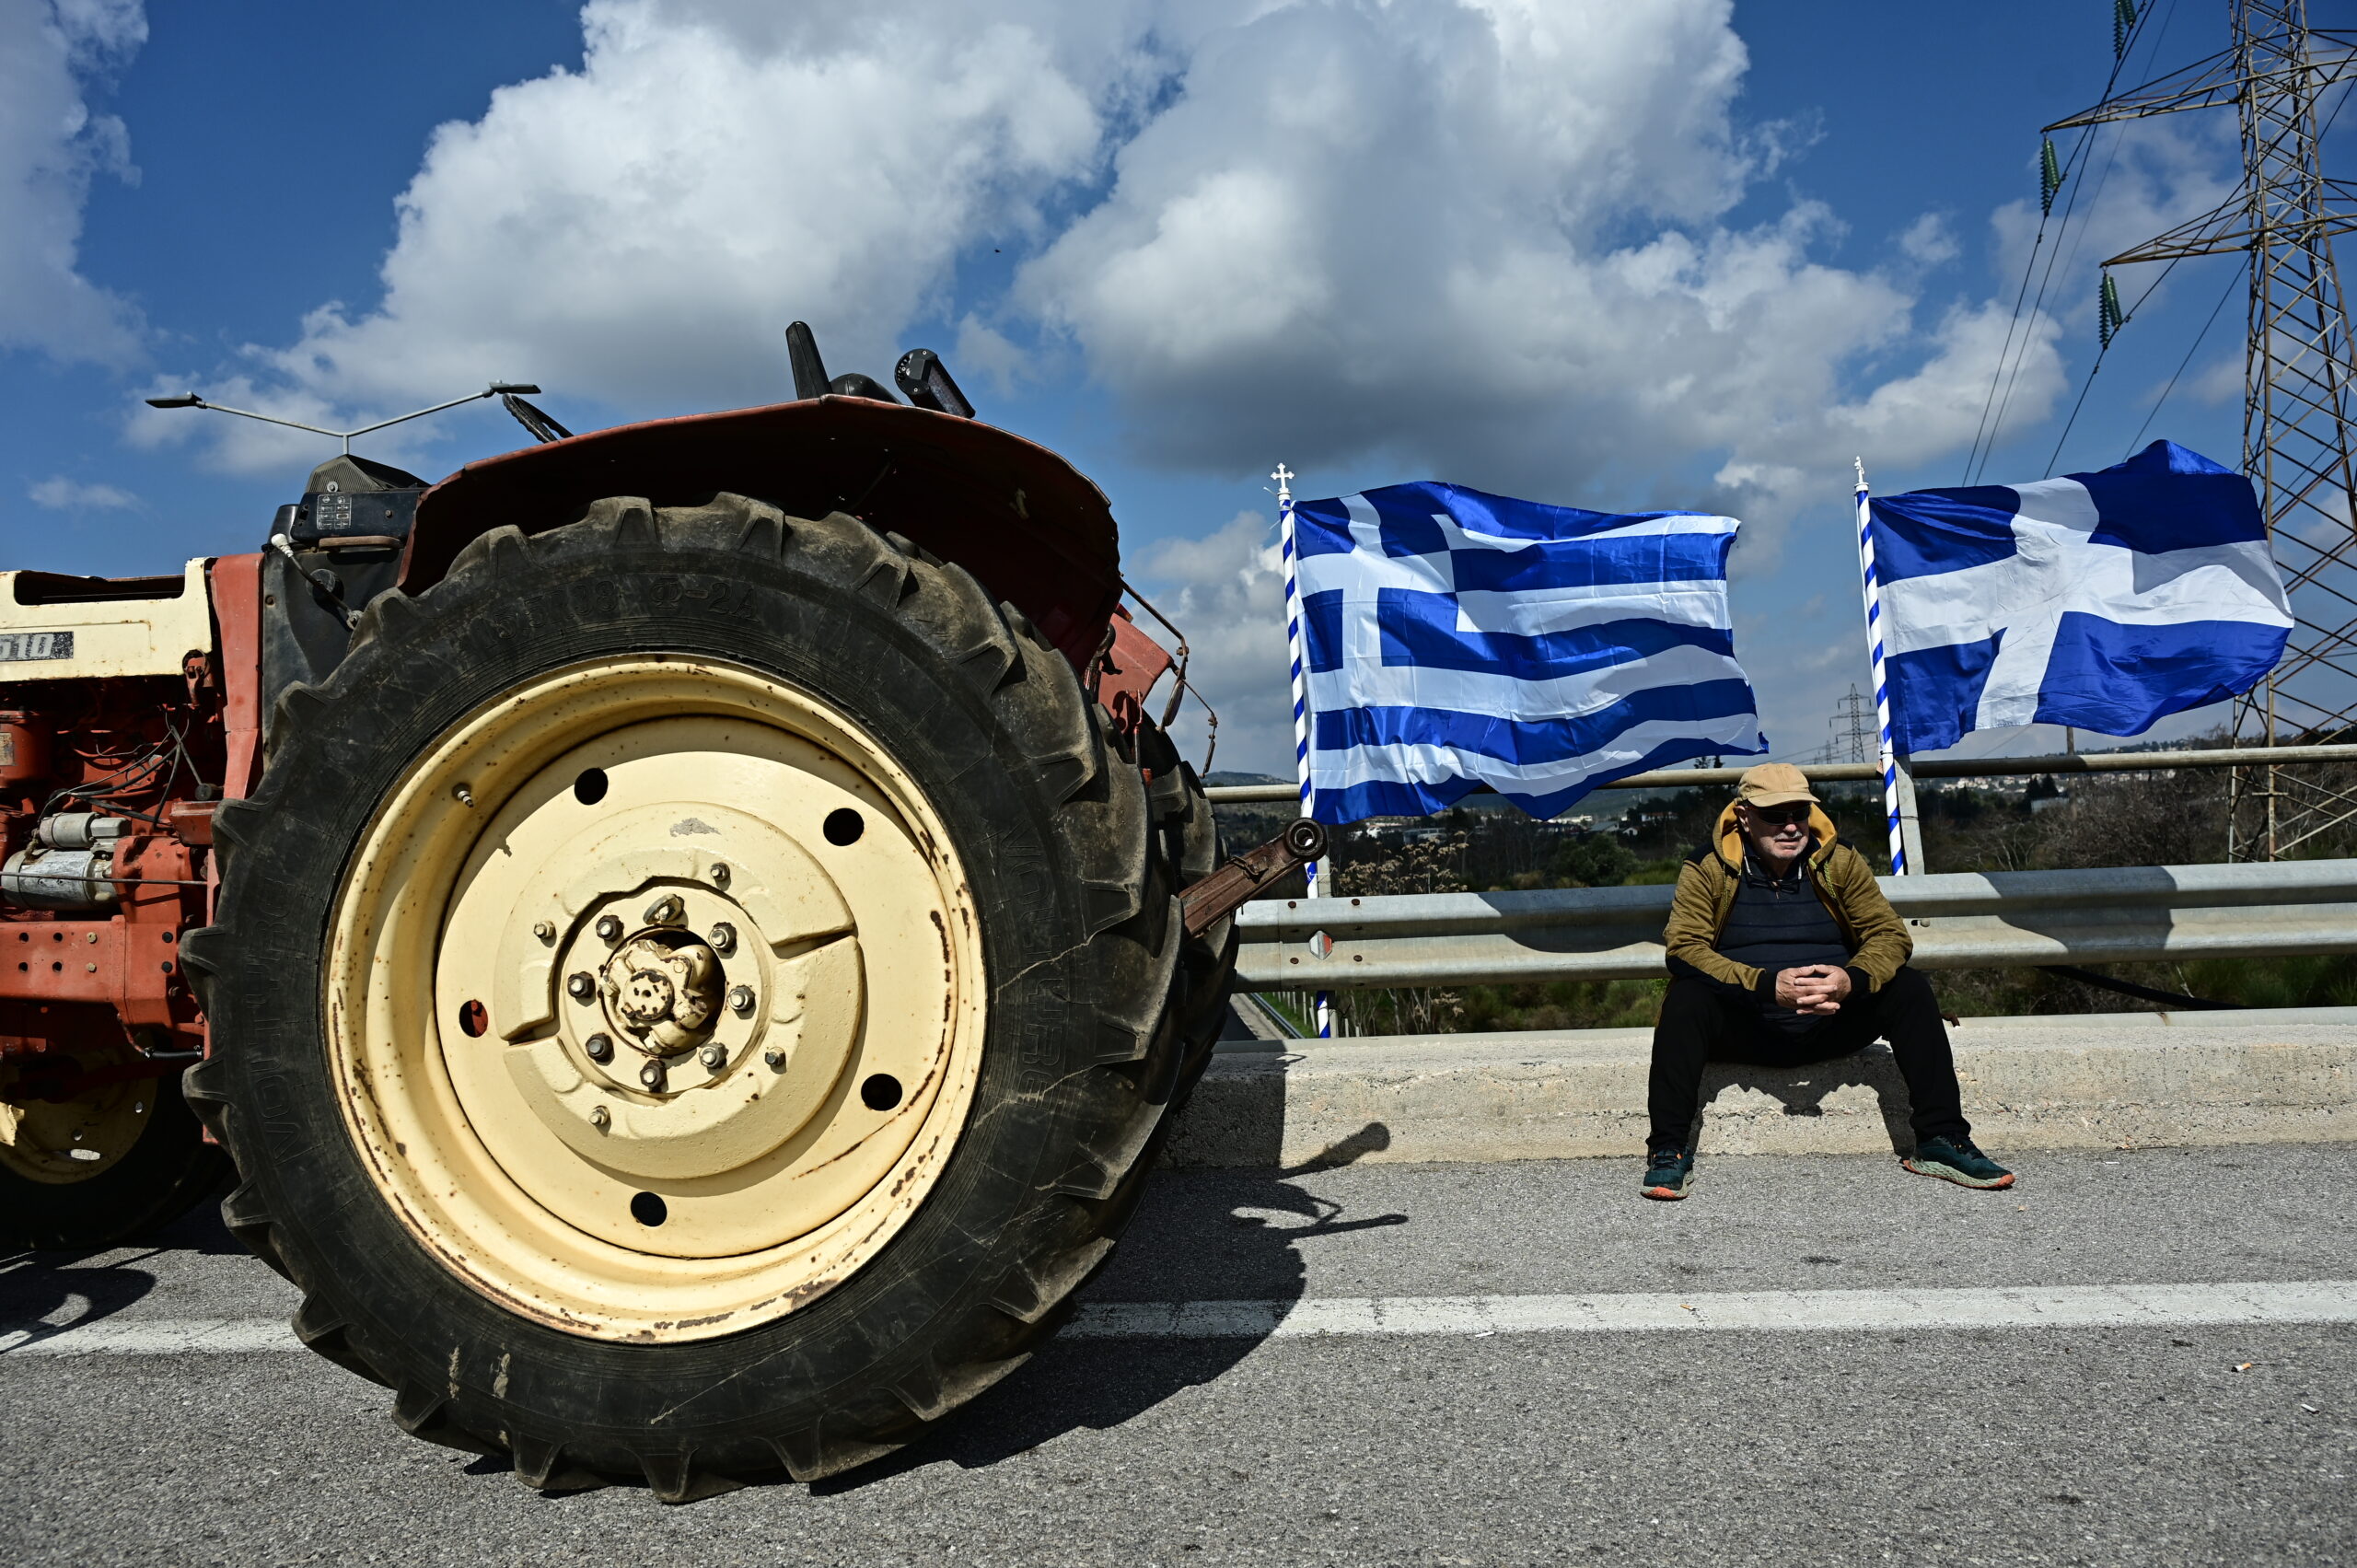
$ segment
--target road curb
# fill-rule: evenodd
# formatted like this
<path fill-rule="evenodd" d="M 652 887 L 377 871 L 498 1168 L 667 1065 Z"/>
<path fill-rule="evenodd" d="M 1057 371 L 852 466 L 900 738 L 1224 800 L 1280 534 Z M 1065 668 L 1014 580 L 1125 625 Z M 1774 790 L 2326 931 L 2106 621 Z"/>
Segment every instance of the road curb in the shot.
<path fill-rule="evenodd" d="M 1356 1160 L 1471 1163 L 1641 1155 L 1650 1031 L 1622 1030 L 1411 1037 L 1327 1041 L 1252 1042 L 1217 1056 L 1176 1128 L 1164 1162 L 1183 1167 L 1296 1167 Z M 2357 1141 L 2357 1013 L 2332 1008 L 2219 1016 L 2107 1015 L 1966 1020 L 1951 1031 L 1968 1115 L 1991 1150 Z M 1709 1154 L 1886 1154 L 1910 1148 L 1904 1088 L 1887 1046 L 1798 1070 L 1715 1064 L 1707 1076 L 1701 1147 Z"/>

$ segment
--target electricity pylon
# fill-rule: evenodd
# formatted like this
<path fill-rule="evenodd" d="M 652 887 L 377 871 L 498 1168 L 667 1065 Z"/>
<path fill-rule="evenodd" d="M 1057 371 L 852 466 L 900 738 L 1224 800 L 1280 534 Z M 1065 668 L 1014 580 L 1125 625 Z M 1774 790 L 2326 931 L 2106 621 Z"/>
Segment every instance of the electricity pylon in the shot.
<path fill-rule="evenodd" d="M 2249 272 L 2243 470 L 2255 480 L 2272 552 L 2289 590 L 2295 622 L 2284 657 L 2263 684 L 2235 703 L 2232 729 L 2235 743 L 2304 743 L 2349 739 L 2357 728 L 2357 540 L 2350 511 L 2357 488 L 2350 439 L 2352 362 L 2349 322 L 2330 237 L 2357 226 L 2357 189 L 2321 172 L 2316 100 L 2328 87 L 2357 75 L 2357 35 L 2308 29 L 2305 0 L 2229 0 L 2231 43 L 2225 51 L 2045 128 L 2050 132 L 2232 104 L 2238 111 L 2245 168 L 2242 187 L 2217 208 L 2107 261 L 2105 267 L 2233 252 L 2247 255 Z M 2230 791 L 2229 859 L 2273 859 L 2357 815 L 2357 797 L 2300 770 L 2233 769 Z"/>
<path fill-rule="evenodd" d="M 1875 755 L 1876 721 L 1873 701 L 1864 695 L 1853 681 L 1846 696 L 1837 701 L 1836 714 L 1829 722 L 1837 728 L 1829 749 L 1836 750 L 1846 749 L 1850 762 L 1864 763 Z"/>

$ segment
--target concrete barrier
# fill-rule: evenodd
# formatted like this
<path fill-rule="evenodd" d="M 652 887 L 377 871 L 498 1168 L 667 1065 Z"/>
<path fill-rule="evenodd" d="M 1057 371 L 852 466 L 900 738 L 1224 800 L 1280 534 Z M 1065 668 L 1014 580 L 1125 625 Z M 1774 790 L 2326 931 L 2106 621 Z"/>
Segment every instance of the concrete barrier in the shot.
<path fill-rule="evenodd" d="M 1165 1163 L 1186 1166 L 1299 1167 L 1366 1158 L 1402 1162 L 1478 1162 L 1642 1155 L 1649 1030 L 1620 1029 L 1309 1040 L 1227 1040 L 1175 1129 Z M 2122 1014 L 1967 1019 L 1951 1030 L 1967 1110 L 1980 1143 L 1998 1155 L 2023 1149 L 2357 1140 L 2357 1007 L 2190 1014 Z M 1887 1046 L 1796 1070 L 1715 1064 L 1707 1077 L 1701 1148 L 1707 1154 L 1891 1153 L 1910 1149 L 1905 1092 Z"/>

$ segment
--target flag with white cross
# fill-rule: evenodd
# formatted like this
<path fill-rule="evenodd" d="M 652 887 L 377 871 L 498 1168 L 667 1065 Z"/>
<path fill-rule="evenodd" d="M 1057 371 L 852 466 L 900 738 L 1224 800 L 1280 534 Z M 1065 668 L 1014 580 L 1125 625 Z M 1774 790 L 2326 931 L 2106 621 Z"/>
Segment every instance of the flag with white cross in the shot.
<path fill-rule="evenodd" d="M 2282 658 L 2293 620 L 2250 481 L 2173 442 L 2156 441 L 2130 459 L 2102 470 L 2016 485 L 1925 490 L 1870 501 L 1894 746 L 1903 753 L 1945 749 L 1972 730 L 2049 722 L 2120 737 L 2141 734 L 2165 716 L 2249 691 Z"/>
<path fill-rule="evenodd" d="M 1735 657 L 1726 594 L 1726 562 L 1739 525 L 1732 518 L 1691 513 L 1605 514 L 1522 501 L 1442 483 L 1417 482 L 1293 506 L 1306 683 L 1304 707 L 1312 814 L 1327 823 L 1436 812 L 1485 783 L 1537 818 L 1555 817 L 1600 784 L 1690 758 L 1765 751 L 1753 690 Z"/>

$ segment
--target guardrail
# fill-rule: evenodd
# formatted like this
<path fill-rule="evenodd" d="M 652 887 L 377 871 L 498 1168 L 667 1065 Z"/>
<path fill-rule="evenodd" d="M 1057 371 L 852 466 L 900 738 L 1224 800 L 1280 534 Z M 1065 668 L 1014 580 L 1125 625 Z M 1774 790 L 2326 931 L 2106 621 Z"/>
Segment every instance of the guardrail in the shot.
<path fill-rule="evenodd" d="M 2100 963 L 2227 956 L 2270 957 L 2357 951 L 2357 859 L 1886 877 L 1879 884 L 1915 938 L 1914 965 L 1939 969 Z M 1538 982 L 1653 976 L 1664 973 L 1663 932 L 1673 891 L 1668 885 L 1591 889 L 1262 900 L 1239 910 L 1237 985 L 1254 991 Z"/>
<path fill-rule="evenodd" d="M 2189 768 L 2275 766 L 2357 761 L 2357 745 L 2316 745 L 2258 748 L 2198 749 L 2142 752 L 2073 753 L 2024 758 L 1952 759 L 1915 759 L 1909 770 L 1917 780 L 2163 771 Z M 1667 769 L 1635 774 L 1596 786 L 1600 789 L 1678 788 L 1736 784 L 1745 769 L 1738 767 Z M 1300 798 L 1297 786 L 1280 784 L 1213 786 L 1205 792 L 1213 805 L 1293 802 Z M 1882 774 L 1875 763 L 1804 764 L 1805 774 L 1816 782 L 1880 782 Z"/>

